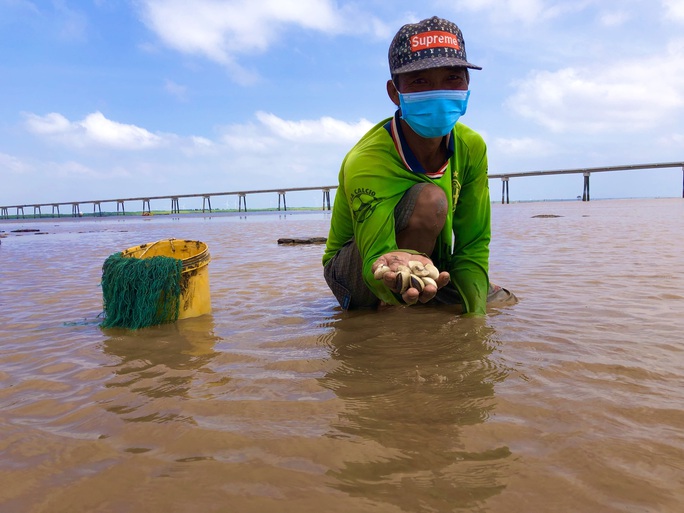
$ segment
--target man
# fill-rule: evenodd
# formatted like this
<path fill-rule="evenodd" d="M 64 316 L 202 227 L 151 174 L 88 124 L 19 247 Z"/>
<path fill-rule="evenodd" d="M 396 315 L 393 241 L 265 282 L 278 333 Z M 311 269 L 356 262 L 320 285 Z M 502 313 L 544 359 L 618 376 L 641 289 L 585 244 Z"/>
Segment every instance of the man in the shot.
<path fill-rule="evenodd" d="M 387 82 L 387 93 L 398 109 L 393 118 L 382 121 L 369 131 L 346 156 L 341 167 L 329 234 L 323 259 L 325 280 L 344 309 L 383 305 L 434 301 L 461 305 L 465 314 L 485 315 L 488 298 L 500 300 L 514 297 L 507 290 L 489 284 L 488 273 L 490 230 L 490 202 L 488 185 L 486 145 L 480 135 L 457 121 L 466 110 L 469 93 L 469 69 L 482 69 L 467 61 L 462 33 L 454 23 L 436 16 L 414 24 L 404 25 L 395 36 L 389 48 L 389 66 L 392 79 Z M 423 281 L 407 281 L 405 269 L 416 263 L 432 264 L 442 271 Z"/>

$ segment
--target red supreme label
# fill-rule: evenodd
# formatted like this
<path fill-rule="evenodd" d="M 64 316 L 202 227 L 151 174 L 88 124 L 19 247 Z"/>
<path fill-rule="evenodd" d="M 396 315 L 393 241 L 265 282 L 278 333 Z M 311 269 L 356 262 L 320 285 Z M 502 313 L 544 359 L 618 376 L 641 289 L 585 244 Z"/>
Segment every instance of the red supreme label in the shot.
<path fill-rule="evenodd" d="M 459 42 L 457 36 L 451 33 L 442 31 L 431 31 L 415 35 L 410 38 L 412 52 L 416 52 L 434 47 L 448 47 L 460 50 Z"/>

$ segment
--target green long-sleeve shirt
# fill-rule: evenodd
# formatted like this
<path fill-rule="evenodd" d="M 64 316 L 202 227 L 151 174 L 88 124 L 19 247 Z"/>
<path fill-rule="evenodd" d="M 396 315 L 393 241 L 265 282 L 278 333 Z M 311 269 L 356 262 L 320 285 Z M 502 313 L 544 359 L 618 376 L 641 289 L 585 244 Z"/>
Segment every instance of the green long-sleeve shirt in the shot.
<path fill-rule="evenodd" d="M 444 190 L 452 215 L 448 216 L 431 257 L 437 268 L 450 271 L 451 280 L 463 299 L 464 313 L 484 314 L 489 286 L 488 275 L 489 244 L 491 235 L 490 222 L 490 202 L 488 182 L 486 145 L 480 135 L 459 122 L 452 132 L 453 152 L 441 176 L 416 171 L 411 151 L 397 132 L 402 130 L 390 118 L 376 125 L 352 148 L 342 163 L 323 264 L 330 260 L 345 243 L 354 238 L 362 256 L 364 281 L 378 298 L 390 304 L 400 304 L 400 299 L 379 280 L 374 279 L 371 269 L 373 263 L 385 253 L 407 249 L 397 247 L 394 221 L 394 208 L 408 189 L 419 182 L 433 183 Z"/>

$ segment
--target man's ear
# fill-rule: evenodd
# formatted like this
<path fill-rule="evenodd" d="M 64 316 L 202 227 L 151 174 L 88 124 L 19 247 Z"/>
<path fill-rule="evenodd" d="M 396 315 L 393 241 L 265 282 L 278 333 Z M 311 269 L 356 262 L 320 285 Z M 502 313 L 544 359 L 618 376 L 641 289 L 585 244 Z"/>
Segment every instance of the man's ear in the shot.
<path fill-rule="evenodd" d="M 387 83 L 387 92 L 389 97 L 394 104 L 398 107 L 399 107 L 400 103 L 399 98 L 399 94 L 392 80 L 388 80 Z"/>

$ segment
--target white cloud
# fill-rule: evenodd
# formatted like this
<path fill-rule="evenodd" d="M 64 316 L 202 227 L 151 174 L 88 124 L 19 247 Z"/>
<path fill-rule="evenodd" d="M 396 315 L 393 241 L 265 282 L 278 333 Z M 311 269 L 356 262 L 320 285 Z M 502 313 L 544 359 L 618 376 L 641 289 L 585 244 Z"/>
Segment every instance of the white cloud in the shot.
<path fill-rule="evenodd" d="M 669 45 L 666 55 L 640 59 L 627 60 L 581 68 L 565 68 L 555 72 L 536 71 L 515 85 L 517 90 L 506 102 L 507 106 L 518 114 L 533 120 L 555 132 L 586 132 L 595 133 L 630 132 L 648 129 L 675 118 L 684 110 L 684 46 L 679 41 Z"/>
<path fill-rule="evenodd" d="M 248 154 L 260 154 L 267 152 L 278 154 L 282 152 L 295 153 L 312 151 L 303 148 L 313 148 L 319 146 L 331 146 L 348 149 L 374 125 L 370 121 L 362 119 L 355 123 L 350 123 L 329 117 L 325 117 L 315 120 L 285 120 L 273 114 L 259 111 L 255 114 L 257 123 L 230 126 L 225 128 L 220 141 L 233 150 Z M 295 148 L 292 143 L 297 143 Z"/>
<path fill-rule="evenodd" d="M 142 128 L 133 125 L 120 123 L 109 120 L 100 112 L 96 112 L 88 115 L 80 124 L 85 130 L 87 135 L 94 140 L 106 146 L 125 149 L 142 149 L 157 146 L 162 142 L 162 138 Z"/>
<path fill-rule="evenodd" d="M 4 0 L 0 2 L 0 7 L 10 9 L 14 9 L 18 11 L 28 11 L 34 14 L 40 14 L 40 11 L 33 2 L 26 0 Z"/>
<path fill-rule="evenodd" d="M 125 124 L 109 120 L 100 112 L 93 112 L 80 121 L 72 122 L 59 113 L 51 113 L 44 116 L 33 114 L 25 114 L 26 126 L 32 133 L 55 139 L 69 146 L 84 147 L 91 144 L 118 149 L 129 150 L 137 150 L 151 148 L 163 144 L 163 138 L 135 125 Z"/>
<path fill-rule="evenodd" d="M 0 153 L 0 169 L 8 170 L 10 173 L 19 174 L 27 173 L 30 169 L 30 167 L 19 159 L 11 155 Z"/>
<path fill-rule="evenodd" d="M 62 178 L 73 177 L 95 177 L 101 174 L 90 167 L 75 161 L 69 161 L 63 163 L 53 164 L 53 170 L 57 176 Z"/>
<path fill-rule="evenodd" d="M 588 1 L 575 1 L 551 2 L 547 0 L 470 0 L 459 5 L 459 9 L 478 12 L 484 12 L 493 21 L 505 23 L 518 23 L 531 24 L 558 18 L 567 13 L 581 11 L 586 7 Z"/>
<path fill-rule="evenodd" d="M 529 138 L 498 138 L 493 141 L 493 146 L 501 154 L 509 156 L 525 156 L 534 155 L 537 157 L 553 154 L 556 150 L 555 146 L 546 141 L 541 140 L 527 137 Z"/>
<path fill-rule="evenodd" d="M 380 34 L 384 36 L 387 31 L 385 25 L 374 17 L 360 13 L 351 7 L 338 8 L 333 0 L 264 0 L 257 2 L 246 0 L 195 0 L 191 2 L 184 0 L 141 0 L 142 20 L 164 45 L 183 53 L 200 55 L 226 66 L 233 73 L 232 78 L 239 82 L 248 83 L 256 79 L 256 75 L 239 64 L 236 59 L 243 55 L 263 52 L 280 39 L 286 27 L 294 26 L 327 34 L 338 34 L 347 32 Z"/>
<path fill-rule="evenodd" d="M 480 12 L 489 17 L 491 21 L 503 24 L 516 24 L 521 23 L 530 25 L 559 19 L 567 15 L 595 9 L 603 10 L 598 15 L 598 20 L 603 26 L 613 27 L 622 25 L 634 16 L 629 12 L 634 11 L 635 7 L 623 1 L 589 0 L 470 0 L 458 5 L 457 9 L 463 11 Z M 684 0 L 661 0 L 664 18 L 671 21 L 684 21 Z M 653 9 L 652 2 L 642 0 L 641 4 L 646 4 L 648 9 Z M 454 2 L 439 2 L 446 6 L 451 6 Z"/>
<path fill-rule="evenodd" d="M 684 21 L 684 0 L 663 0 L 662 4 L 665 10 L 665 15 L 666 19 L 674 20 L 679 21 Z"/>
<path fill-rule="evenodd" d="M 177 136 L 178 142 L 174 145 L 179 148 L 187 158 L 197 157 L 207 155 L 216 155 L 219 149 L 215 143 L 207 138 L 196 136 L 190 136 L 187 141 L 187 143 Z"/>
<path fill-rule="evenodd" d="M 323 117 L 317 120 L 288 121 L 269 113 L 257 112 L 256 117 L 274 136 L 285 140 L 312 143 L 337 143 L 347 145 L 355 142 L 374 125 L 369 121 L 363 118 L 357 123 L 349 123 L 329 117 Z"/>
<path fill-rule="evenodd" d="M 607 27 L 616 27 L 622 25 L 631 19 L 631 15 L 625 11 L 620 10 L 616 11 L 608 11 L 604 12 L 599 15 L 599 22 L 603 25 Z"/>
<path fill-rule="evenodd" d="M 36 134 L 43 135 L 59 134 L 71 131 L 72 130 L 72 126 L 68 119 L 58 113 L 50 113 L 45 116 L 40 116 L 33 114 L 25 114 L 26 120 L 26 124 L 30 131 Z"/>
<path fill-rule="evenodd" d="M 117 164 L 113 165 L 109 162 L 105 165 L 99 164 L 95 165 L 74 160 L 68 160 L 63 162 L 51 161 L 47 161 L 41 164 L 41 170 L 45 172 L 45 180 L 52 181 L 56 180 L 61 181 L 68 181 L 72 179 L 96 181 L 105 181 L 113 179 L 132 178 L 132 173 L 124 167 Z"/>
<path fill-rule="evenodd" d="M 187 87 L 176 83 L 174 81 L 166 79 L 164 87 L 167 93 L 181 101 L 185 101 L 187 98 Z"/>
<path fill-rule="evenodd" d="M 25 125 L 33 133 L 71 148 L 112 148 L 120 150 L 148 149 L 142 157 L 132 151 L 120 151 L 117 155 L 117 165 L 139 183 L 152 183 L 161 179 L 171 191 L 177 191 L 176 184 L 193 174 L 193 190 L 226 188 L 218 184 L 229 183 L 232 189 L 253 189 L 255 183 L 268 183 L 276 187 L 333 182 L 345 153 L 374 124 L 364 119 L 351 123 L 329 117 L 309 120 L 288 120 L 266 112 L 256 112 L 251 122 L 224 126 L 215 138 L 169 134 L 155 135 L 140 127 L 118 123 L 107 119 L 102 113 L 96 112 L 79 121 L 71 121 L 61 114 L 53 113 L 43 116 L 25 114 Z M 40 166 L 49 176 L 104 180 L 114 178 L 109 152 L 84 151 L 78 161 L 71 159 L 65 163 L 52 163 Z M 279 163 L 274 173 L 274 158 Z"/>
<path fill-rule="evenodd" d="M 287 23 L 294 23 L 307 28 L 336 31 L 336 16 L 329 2 L 313 0 L 274 0 L 262 2 L 203 0 L 188 2 L 184 0 L 147 0 L 142 2 L 143 8 L 144 20 L 165 44 L 184 53 L 198 53 L 218 62 L 230 63 L 236 55 L 254 51 L 262 52 L 276 39 L 279 25 Z"/>
<path fill-rule="evenodd" d="M 59 29 L 59 35 L 62 39 L 72 41 L 85 41 L 88 27 L 88 21 L 86 15 L 81 12 L 69 8 L 64 1 L 54 1 L 53 6 L 58 15 Z"/>
<path fill-rule="evenodd" d="M 674 133 L 668 135 L 662 136 L 659 140 L 659 142 L 662 146 L 672 148 L 679 150 L 684 147 L 684 133 Z"/>
<path fill-rule="evenodd" d="M 213 142 L 208 139 L 201 137 L 195 136 L 193 136 L 190 138 L 194 146 L 198 148 L 208 148 L 213 146 Z"/>
<path fill-rule="evenodd" d="M 265 135 L 262 130 L 253 124 L 246 124 L 244 125 L 234 125 L 226 128 L 224 134 L 221 138 L 221 143 L 233 150 L 238 154 L 251 154 L 266 153 L 273 150 L 276 140 Z"/>

